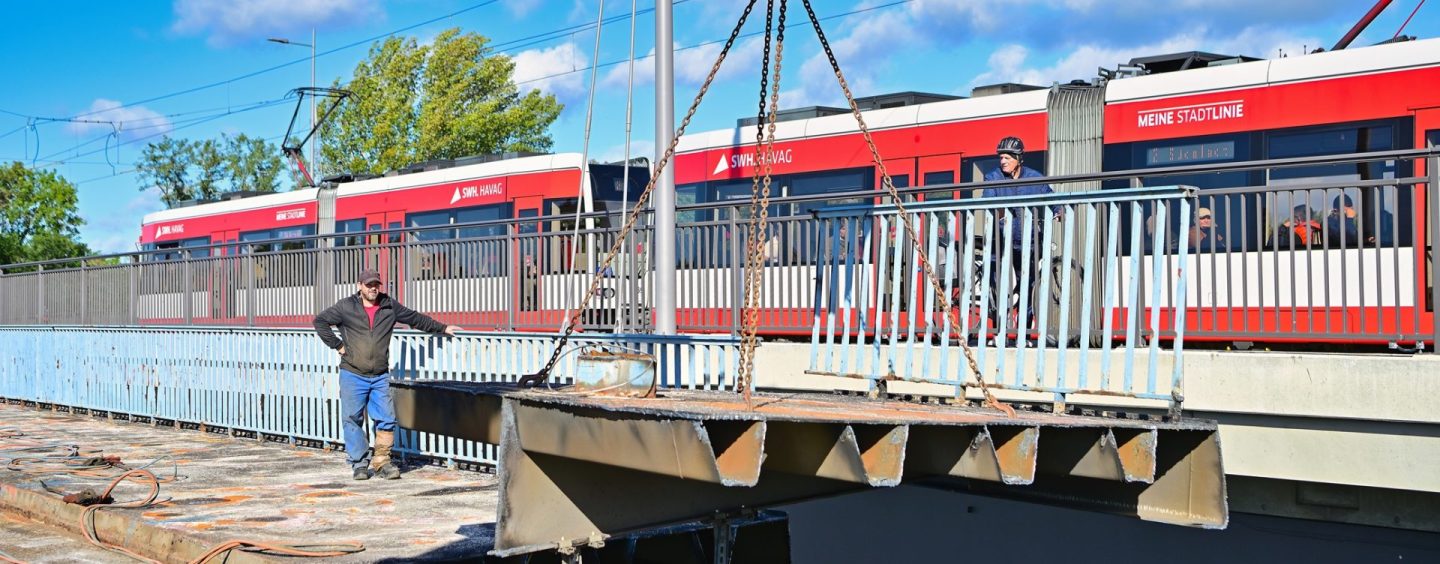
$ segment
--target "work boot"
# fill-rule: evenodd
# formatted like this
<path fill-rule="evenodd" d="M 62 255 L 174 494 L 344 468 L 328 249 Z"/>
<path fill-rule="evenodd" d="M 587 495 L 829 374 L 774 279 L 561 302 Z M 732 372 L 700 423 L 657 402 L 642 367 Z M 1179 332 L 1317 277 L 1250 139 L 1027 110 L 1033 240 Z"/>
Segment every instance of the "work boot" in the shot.
<path fill-rule="evenodd" d="M 394 431 L 376 430 L 374 448 L 370 469 L 377 471 L 390 464 L 391 457 L 391 453 L 394 443 Z"/>
<path fill-rule="evenodd" d="M 397 467 L 392 463 L 388 463 L 376 470 L 376 475 L 380 478 L 388 480 L 393 480 L 401 478 L 401 474 Z"/>
<path fill-rule="evenodd" d="M 353 469 L 353 480 L 368 480 L 372 475 L 371 471 L 367 468 L 363 467 Z"/>

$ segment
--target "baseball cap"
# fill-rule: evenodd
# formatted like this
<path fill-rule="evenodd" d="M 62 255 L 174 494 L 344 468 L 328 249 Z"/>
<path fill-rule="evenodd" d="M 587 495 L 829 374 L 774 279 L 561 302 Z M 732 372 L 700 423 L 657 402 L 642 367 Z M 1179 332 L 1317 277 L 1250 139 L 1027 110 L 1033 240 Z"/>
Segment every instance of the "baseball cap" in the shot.
<path fill-rule="evenodd" d="M 368 284 L 381 281 L 380 275 L 378 271 L 371 269 L 360 272 L 360 284 Z"/>

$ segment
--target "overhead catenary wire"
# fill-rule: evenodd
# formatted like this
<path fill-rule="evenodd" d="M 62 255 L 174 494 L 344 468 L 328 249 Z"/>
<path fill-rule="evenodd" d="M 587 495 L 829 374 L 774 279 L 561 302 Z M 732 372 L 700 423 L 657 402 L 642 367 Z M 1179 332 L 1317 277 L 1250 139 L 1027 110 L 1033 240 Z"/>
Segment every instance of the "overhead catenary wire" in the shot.
<path fill-rule="evenodd" d="M 626 101 L 625 132 L 622 166 L 622 197 L 621 202 L 622 210 L 628 203 L 630 172 L 631 145 L 632 139 L 634 69 L 635 63 L 635 26 L 637 17 L 636 0 L 632 0 L 632 8 L 630 16 L 630 29 L 628 57 L 628 71 Z M 616 333 L 621 332 L 623 324 L 622 304 L 626 300 L 616 300 Z M 626 240 L 626 250 L 632 249 L 631 242 L 627 233 Z M 627 272 L 626 281 L 631 279 Z"/>
<path fill-rule="evenodd" d="M 76 186 L 88 183 L 107 179 L 134 173 L 139 169 L 132 168 L 130 169 L 112 172 L 112 174 L 100 176 L 72 182 Z M 264 138 L 265 141 L 273 141 L 282 138 L 283 134 L 278 136 L 273 136 L 268 138 Z M 76 163 L 72 161 L 64 164 L 106 164 L 104 163 Z M 132 165 L 135 163 L 129 163 Z"/>
<path fill-rule="evenodd" d="M 144 104 L 222 86 L 294 65 L 310 61 L 312 57 L 305 57 L 247 73 L 228 79 L 123 104 L 110 108 L 78 114 L 70 117 L 78 118 L 102 112 Z M 497 3 L 500 0 L 487 0 L 449 13 L 388 32 L 350 43 L 315 54 L 314 57 L 324 56 L 366 44 L 459 15 L 483 7 Z"/>
<path fill-rule="evenodd" d="M 287 96 L 257 105 L 210 115 L 193 118 L 176 122 L 170 130 L 141 137 L 120 142 L 116 146 L 132 144 L 167 135 L 171 133 L 213 121 L 225 117 L 266 108 L 288 102 L 291 97 Z M 70 155 L 75 158 L 96 154 L 109 149 L 105 148 Z M 67 153 L 73 149 L 66 150 L 51 154 L 37 160 L 46 160 Z"/>
<path fill-rule="evenodd" d="M 897 0 L 890 2 L 817 18 L 821 21 L 826 21 L 894 7 L 911 3 L 917 0 Z M 518 85 L 526 84 L 548 80 L 575 73 L 593 70 L 588 67 L 582 67 L 514 82 Z M 726 40 L 712 40 L 675 48 L 676 52 L 687 51 L 724 43 Z M 599 64 L 598 68 L 606 68 L 625 63 L 627 59 L 619 59 Z M 755 37 L 760 35 L 764 32 L 752 32 L 739 35 L 736 39 Z M 650 59 L 653 56 L 646 56 L 641 59 Z"/>
<path fill-rule="evenodd" d="M 159 123 L 125 129 L 131 131 L 172 127 L 170 131 L 122 142 L 116 145 L 125 145 L 164 135 L 174 131 L 223 117 L 271 107 L 286 103 L 294 97 L 288 94 L 280 98 L 261 101 L 227 109 L 206 115 L 194 117 L 173 122 Z M 32 159 L 34 161 L 50 161 L 63 160 L 53 158 L 112 137 L 112 132 L 54 153 Z M 78 153 L 72 157 L 86 156 L 102 151 L 92 151 L 87 153 Z M 185 112 L 174 116 L 188 115 L 199 112 Z"/>
<path fill-rule="evenodd" d="M 1391 39 L 1398 38 L 1408 24 L 1425 2 L 1425 0 L 1420 0 L 1412 11 L 1396 32 Z"/>
<path fill-rule="evenodd" d="M 586 187 L 590 185 L 589 148 L 591 129 L 593 121 L 595 90 L 598 74 L 598 69 L 593 62 L 582 145 L 581 164 L 581 176 L 577 189 L 577 204 L 571 239 L 570 260 L 572 267 L 579 252 L 579 238 L 582 212 L 593 211 L 593 195 L 594 187 L 587 191 Z M 601 37 L 603 28 L 604 0 L 599 3 L 594 46 L 593 60 L 598 63 Z M 556 333 L 563 333 L 570 322 L 570 309 L 567 302 L 565 312 Z M 586 272 L 592 270 L 594 256 L 592 252 L 587 254 Z M 593 235 L 588 235 L 587 240 L 591 241 L 590 248 L 594 248 Z M 577 316 L 583 315 L 583 310 L 575 312 Z M 593 220 L 586 219 L 587 224 L 593 224 Z"/>
<path fill-rule="evenodd" d="M 672 138 L 656 164 L 647 184 L 627 213 L 625 222 L 607 251 L 601 263 L 602 268 L 611 264 L 623 245 L 625 236 L 633 229 L 640 216 L 644 212 L 660 176 L 676 153 L 678 144 L 694 117 L 702 100 L 713 83 L 723 63 L 755 5 L 756 0 L 748 0 L 744 10 L 708 73 L 686 113 L 680 121 Z M 578 315 L 570 318 L 544 366 L 534 373 L 522 376 L 517 383 L 522 387 L 532 387 L 548 381 L 550 374 L 564 350 L 565 346 L 578 323 Z M 590 275 L 590 288 L 583 296 L 579 310 L 584 311 L 585 307 L 598 292 L 602 279 L 598 271 Z"/>
<path fill-rule="evenodd" d="M 37 132 L 37 146 L 33 156 L 22 160 L 45 161 L 64 165 L 68 160 L 54 158 L 67 152 L 115 137 L 111 132 L 85 142 L 45 156 L 39 156 L 38 145 L 38 130 L 36 126 L 49 123 L 61 123 L 100 113 L 165 99 L 228 84 L 309 60 L 304 58 L 244 74 L 225 80 L 99 110 L 77 114 L 68 118 L 48 118 L 21 126 L 0 135 L 1 139 L 28 129 Z M 315 56 L 327 55 L 449 18 L 492 4 L 496 0 L 491 0 L 386 33 L 321 52 Z M 624 16 L 618 16 L 607 20 L 601 19 L 599 23 L 589 23 L 550 31 L 493 45 L 492 48 L 508 46 L 515 48 L 533 45 L 525 41 L 554 35 L 550 39 L 580 30 L 619 20 Z M 635 59 L 632 46 L 630 58 L 598 64 L 593 63 L 589 68 L 579 68 L 515 82 L 517 85 L 533 83 L 588 70 L 606 68 L 629 61 L 632 66 Z M 891 2 L 821 17 L 821 22 L 911 3 L 915 0 L 897 0 Z M 701 48 L 723 42 L 723 40 L 712 40 L 678 48 L 676 52 Z M 130 121 L 156 120 L 162 117 L 176 117 L 204 111 L 195 110 Z M 8 110 L 0 109 L 5 114 L 34 119 L 38 117 Z M 115 147 L 157 137 L 149 136 L 122 142 Z M 75 157 L 99 153 L 107 149 L 71 156 Z M 739 35 L 742 38 L 757 36 L 760 32 Z M 238 112 L 226 111 L 215 116 L 220 117 Z M 266 107 L 275 101 L 255 102 Z M 642 14 L 654 11 L 650 8 L 636 12 Z M 631 73 L 631 90 L 633 96 L 633 67 Z M 26 154 L 30 154 L 27 140 Z M 681 0 L 676 3 L 683 3 L 691 0 Z"/>

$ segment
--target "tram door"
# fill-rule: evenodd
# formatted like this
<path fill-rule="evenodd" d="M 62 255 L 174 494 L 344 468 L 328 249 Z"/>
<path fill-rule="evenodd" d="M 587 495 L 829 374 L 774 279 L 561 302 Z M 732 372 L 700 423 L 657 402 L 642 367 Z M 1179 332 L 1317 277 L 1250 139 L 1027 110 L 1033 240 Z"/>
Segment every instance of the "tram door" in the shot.
<path fill-rule="evenodd" d="M 205 288 L 207 293 L 206 300 L 208 307 L 197 311 L 207 311 L 208 322 L 217 324 L 235 320 L 239 312 L 237 304 L 241 299 L 247 282 L 244 278 L 245 268 L 243 261 L 233 258 L 217 259 L 198 262 L 205 267 L 192 269 L 192 273 L 202 273 L 197 285 L 192 287 Z M 225 246 L 213 247 L 209 254 L 213 257 L 238 255 L 238 249 L 234 245 L 238 239 L 238 230 L 213 231 L 211 238 L 212 244 Z"/>
<path fill-rule="evenodd" d="M 881 261 L 879 256 L 872 257 L 871 262 L 880 296 L 877 302 L 885 313 L 869 311 L 877 327 L 882 328 L 882 333 L 888 333 L 892 318 L 889 312 L 903 308 L 910 300 L 907 281 L 913 278 L 908 267 L 910 253 L 903 226 L 892 216 L 882 232 L 878 222 L 870 227 L 878 242 L 873 252 L 885 254 L 886 273 L 878 272 Z M 916 179 L 917 159 L 913 158 L 884 160 L 884 164 L 895 188 L 901 190 L 917 185 Z M 876 205 L 890 205 L 894 201 L 884 192 L 883 179 L 876 176 L 876 187 L 880 194 L 875 200 Z M 894 277 L 896 263 L 901 265 L 899 292 Z M 901 322 L 908 321 L 908 316 L 897 316 Z M 904 202 L 914 201 L 914 197 L 905 197 Z"/>
<path fill-rule="evenodd" d="M 933 251 L 926 249 L 931 258 L 931 263 L 942 287 L 946 285 L 947 271 L 950 278 L 963 278 L 956 275 L 966 262 L 960 260 L 955 242 L 959 240 L 962 244 L 958 249 L 963 249 L 963 240 L 956 233 L 959 222 L 943 213 L 925 217 L 915 226 L 920 230 L 920 239 L 928 245 L 932 231 L 936 233 L 937 243 Z M 961 155 L 956 153 L 921 157 L 917 161 L 916 186 L 941 186 L 957 183 L 960 177 Z M 926 302 L 927 292 L 933 292 L 921 266 L 916 264 L 912 270 L 915 276 L 913 290 L 917 299 L 916 303 L 924 308 L 935 308 L 933 300 Z M 925 193 L 923 199 L 927 201 L 952 200 L 963 197 L 959 192 L 951 191 Z M 960 264 L 951 264 L 953 259 Z M 939 312 L 931 312 L 938 316 Z"/>
<path fill-rule="evenodd" d="M 518 306 L 509 309 L 519 312 L 514 322 L 519 325 L 528 325 L 540 321 L 531 313 L 541 309 L 541 265 L 543 264 L 540 223 L 536 221 L 523 221 L 517 224 L 512 242 L 510 268 L 513 275 L 508 278 L 514 286 L 510 295 L 518 299 Z M 518 218 L 522 220 L 540 217 L 543 200 L 539 197 L 515 198 L 514 204 Z"/>
<path fill-rule="evenodd" d="M 375 269 L 380 273 L 385 285 L 384 291 L 399 300 L 404 300 L 403 287 L 400 283 L 405 272 L 402 233 L 396 230 L 404 227 L 404 211 L 366 213 L 366 232 L 392 231 L 385 233 L 371 233 L 366 235 L 366 251 L 362 266 L 363 269 Z M 358 273 L 349 274 L 355 277 Z"/>
<path fill-rule="evenodd" d="M 1430 195 L 1436 193 L 1438 186 L 1417 185 L 1415 200 L 1421 204 L 1413 207 L 1416 216 L 1413 225 L 1424 226 L 1424 234 L 1416 234 L 1415 241 L 1425 243 L 1415 245 L 1416 264 L 1422 271 L 1417 278 L 1422 283 L 1416 287 L 1423 292 L 1423 300 L 1417 300 L 1417 305 L 1423 301 L 1424 307 L 1418 316 L 1421 322 L 1416 333 L 1439 338 L 1435 333 L 1436 319 L 1436 309 L 1434 287 L 1435 258 L 1430 251 L 1434 246 L 1436 210 L 1432 208 L 1440 205 L 1440 201 L 1433 201 Z M 1440 108 L 1428 108 L 1415 111 L 1416 148 L 1440 148 Z M 1415 177 L 1431 175 L 1430 161 L 1421 159 L 1415 166 Z"/>

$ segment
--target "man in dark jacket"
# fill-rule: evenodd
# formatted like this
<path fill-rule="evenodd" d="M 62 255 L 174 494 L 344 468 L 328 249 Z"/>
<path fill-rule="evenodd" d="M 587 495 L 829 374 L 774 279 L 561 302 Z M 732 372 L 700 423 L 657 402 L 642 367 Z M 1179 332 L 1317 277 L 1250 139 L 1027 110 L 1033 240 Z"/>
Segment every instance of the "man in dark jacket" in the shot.
<path fill-rule="evenodd" d="M 368 479 L 373 474 L 385 479 L 398 479 L 401 473 L 389 458 L 394 442 L 395 416 L 388 383 L 389 345 L 395 324 L 399 322 L 424 332 L 454 336 L 459 327 L 445 325 L 402 305 L 382 292 L 383 283 L 377 270 L 366 270 L 361 275 L 357 293 L 342 299 L 314 318 L 313 324 L 321 340 L 340 355 L 340 388 L 346 452 L 356 480 Z M 363 426 L 366 411 L 375 423 L 376 439 L 373 459 L 367 464 L 368 444 Z M 341 336 L 337 337 L 332 327 L 339 327 Z"/>
<path fill-rule="evenodd" d="M 990 311 L 998 324 L 1001 315 L 1008 314 L 1011 297 L 1020 293 L 1022 286 L 1021 278 L 1026 257 L 1024 242 L 1024 229 L 1031 228 L 1029 282 L 1030 296 L 1025 297 L 1028 303 L 1026 320 L 1016 320 L 1028 326 L 1036 315 L 1036 305 L 1033 300 L 1040 278 L 1039 265 L 1034 263 L 1040 258 L 1041 234 L 1035 227 L 1039 222 L 1040 210 L 1032 208 L 1032 221 L 1027 225 L 1024 219 L 1023 208 L 1013 208 L 1008 219 L 1001 210 L 993 213 L 996 225 L 991 232 L 995 238 L 992 244 L 991 288 L 992 292 Z M 1000 166 L 984 175 L 984 181 L 995 181 L 1031 178 L 1043 178 L 1043 174 L 1023 165 L 1024 145 L 1018 137 L 1006 137 L 997 144 Z M 1054 192 L 1048 183 L 1038 181 L 1034 184 L 988 188 L 983 191 L 983 197 L 1004 197 L 1049 194 Z M 1002 292 L 1001 279 L 1006 251 L 1010 252 L 1009 293 Z M 1002 226 L 1006 223 L 1010 224 L 1009 234 Z M 1053 211 L 1060 212 L 1059 208 L 1052 206 Z"/>

